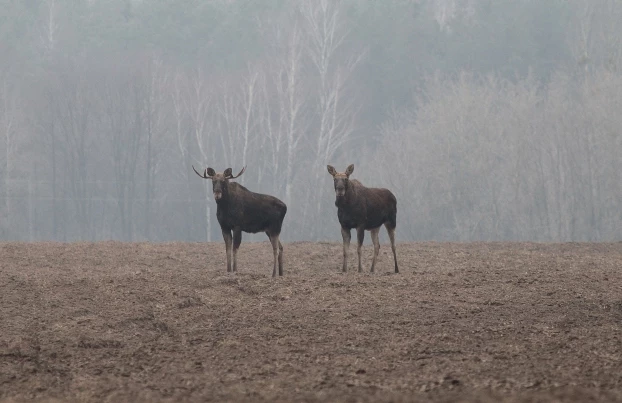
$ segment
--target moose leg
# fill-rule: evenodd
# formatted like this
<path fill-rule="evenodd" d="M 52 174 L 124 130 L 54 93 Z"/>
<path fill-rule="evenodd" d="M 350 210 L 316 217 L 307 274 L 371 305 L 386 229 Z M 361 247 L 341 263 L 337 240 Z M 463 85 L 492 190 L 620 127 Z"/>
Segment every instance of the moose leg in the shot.
<path fill-rule="evenodd" d="M 343 272 L 347 272 L 347 264 L 349 248 L 351 238 L 351 234 L 350 230 L 342 227 L 341 230 L 343 241 L 343 263 L 342 270 Z"/>
<path fill-rule="evenodd" d="M 371 272 L 373 273 L 380 248 L 379 237 L 379 233 L 380 227 L 376 228 L 371 230 L 371 236 L 374 247 L 374 253 L 371 268 Z"/>
<path fill-rule="evenodd" d="M 281 268 L 282 258 L 279 253 L 279 249 L 280 245 L 279 236 L 273 234 L 267 233 L 271 243 L 273 250 L 273 272 L 272 277 L 276 277 L 277 269 L 277 262 L 279 267 L 279 275 L 282 275 L 282 266 Z M 281 248 L 281 254 L 282 252 L 282 246 Z"/>
<path fill-rule="evenodd" d="M 389 237 L 393 254 L 394 258 L 395 269 L 395 273 L 399 273 L 398 265 L 397 260 L 396 254 L 395 239 L 395 227 L 390 227 L 389 224 L 385 224 Z"/>
<path fill-rule="evenodd" d="M 237 228 L 233 228 L 233 272 L 237 272 L 237 252 L 241 243 L 242 233 L 241 229 Z"/>
<path fill-rule="evenodd" d="M 278 243 L 279 247 L 278 263 L 279 267 L 279 276 L 283 276 L 283 247 L 279 239 Z"/>
<path fill-rule="evenodd" d="M 358 243 L 357 247 L 358 261 L 358 272 L 362 272 L 361 257 L 363 241 L 364 241 L 365 230 L 364 227 L 360 227 L 358 228 L 357 229 L 357 237 Z"/>
<path fill-rule="evenodd" d="M 231 272 L 231 259 L 232 239 L 232 235 L 230 230 L 228 230 L 222 229 L 222 233 L 226 248 L 226 250 L 227 272 Z"/>

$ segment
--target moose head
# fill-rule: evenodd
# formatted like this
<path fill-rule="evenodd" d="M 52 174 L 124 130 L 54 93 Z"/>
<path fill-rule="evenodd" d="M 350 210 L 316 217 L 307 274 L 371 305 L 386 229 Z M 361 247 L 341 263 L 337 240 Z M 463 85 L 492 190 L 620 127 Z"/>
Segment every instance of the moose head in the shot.
<path fill-rule="evenodd" d="M 212 181 L 214 198 L 217 202 L 222 199 L 224 195 L 226 195 L 228 191 L 228 187 L 229 179 L 233 179 L 237 178 L 243 174 L 246 168 L 247 167 L 243 167 L 241 171 L 237 175 L 233 176 L 232 173 L 232 168 L 227 168 L 223 173 L 217 173 L 214 169 L 210 167 L 206 168 L 203 174 L 200 173 L 192 166 L 196 174 L 205 179 L 211 179 Z"/>
<path fill-rule="evenodd" d="M 330 165 L 327 165 L 328 172 L 333 176 L 334 180 L 334 186 L 337 197 L 344 197 L 349 185 L 349 177 L 352 173 L 354 169 L 354 164 L 349 165 L 344 173 L 340 173 L 336 171 L 334 167 Z"/>

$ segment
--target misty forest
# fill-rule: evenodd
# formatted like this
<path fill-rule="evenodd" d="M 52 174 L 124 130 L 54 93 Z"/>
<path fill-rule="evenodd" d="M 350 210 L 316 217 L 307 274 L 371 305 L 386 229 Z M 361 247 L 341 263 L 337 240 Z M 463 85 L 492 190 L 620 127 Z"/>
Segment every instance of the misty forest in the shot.
<path fill-rule="evenodd" d="M 325 169 L 328 163 L 340 171 L 354 163 L 354 177 L 368 186 L 387 187 L 397 196 L 397 240 L 480 241 L 503 240 L 562 241 L 602 241 L 622 239 L 622 134 L 622 3 L 618 0 L 340 0 L 238 0 L 0 0 L 0 240 L 55 241 L 221 241 L 210 182 L 197 177 L 191 168 L 246 171 L 237 181 L 251 190 L 276 196 L 288 205 L 281 240 L 340 240 L 332 178 Z M 244 235 L 245 240 L 267 240 L 263 234 Z"/>

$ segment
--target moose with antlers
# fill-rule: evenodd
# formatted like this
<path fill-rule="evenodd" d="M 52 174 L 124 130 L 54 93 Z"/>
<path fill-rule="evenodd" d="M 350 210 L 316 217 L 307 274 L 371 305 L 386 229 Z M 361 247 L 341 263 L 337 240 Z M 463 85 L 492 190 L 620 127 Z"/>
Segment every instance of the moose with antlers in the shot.
<path fill-rule="evenodd" d="M 392 192 L 384 188 L 367 188 L 360 181 L 348 179 L 354 170 L 354 165 L 350 164 L 344 173 L 338 173 L 332 165 L 327 166 L 328 172 L 333 176 L 336 195 L 335 205 L 338 209 L 338 219 L 341 225 L 341 231 L 343 239 L 343 272 L 347 271 L 348 252 L 351 238 L 351 229 L 355 228 L 357 232 L 358 246 L 358 271 L 362 273 L 361 258 L 361 250 L 364 238 L 365 230 L 370 230 L 374 249 L 374 253 L 371 268 L 373 273 L 380 247 L 378 235 L 381 225 L 385 225 L 390 239 L 395 265 L 395 273 L 399 273 L 396 254 L 395 239 L 397 204 L 396 198 Z"/>
<path fill-rule="evenodd" d="M 238 175 L 232 176 L 232 168 L 228 168 L 222 173 L 217 173 L 211 168 L 207 168 L 202 175 L 193 167 L 196 174 L 203 178 L 212 180 L 213 193 L 217 206 L 217 218 L 221 228 L 226 247 L 227 261 L 227 272 L 237 272 L 237 251 L 241 243 L 242 231 L 249 233 L 265 232 L 268 236 L 273 248 L 274 259 L 273 278 L 277 272 L 277 261 L 279 275 L 283 276 L 283 247 L 279 239 L 283 221 L 287 211 L 286 204 L 272 196 L 252 192 L 240 184 L 229 181 L 242 175 L 247 167 L 242 169 Z M 231 265 L 231 253 L 233 257 L 233 269 Z"/>

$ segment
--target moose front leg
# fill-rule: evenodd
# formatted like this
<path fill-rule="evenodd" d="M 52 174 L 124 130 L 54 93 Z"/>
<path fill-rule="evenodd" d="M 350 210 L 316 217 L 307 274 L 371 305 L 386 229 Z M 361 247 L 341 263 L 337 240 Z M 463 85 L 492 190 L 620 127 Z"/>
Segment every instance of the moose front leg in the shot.
<path fill-rule="evenodd" d="M 344 273 L 347 272 L 347 264 L 349 248 L 350 243 L 351 239 L 351 234 L 350 229 L 347 229 L 342 227 L 341 230 L 343 241 L 343 259 L 342 270 Z"/>
<path fill-rule="evenodd" d="M 233 272 L 237 272 L 237 252 L 239 248 L 241 243 L 242 233 L 241 229 L 237 228 L 233 228 Z"/>
<path fill-rule="evenodd" d="M 227 272 L 231 272 L 231 257 L 232 241 L 232 237 L 231 230 L 228 230 L 222 229 L 222 233 L 226 248 L 226 250 Z"/>
<path fill-rule="evenodd" d="M 364 227 L 361 227 L 357 228 L 357 239 L 358 243 L 357 247 L 358 261 L 358 273 L 362 272 L 361 255 L 362 251 L 362 247 L 364 239 L 365 231 Z"/>

